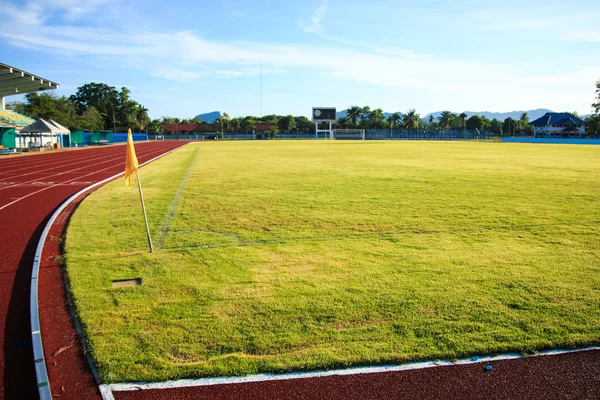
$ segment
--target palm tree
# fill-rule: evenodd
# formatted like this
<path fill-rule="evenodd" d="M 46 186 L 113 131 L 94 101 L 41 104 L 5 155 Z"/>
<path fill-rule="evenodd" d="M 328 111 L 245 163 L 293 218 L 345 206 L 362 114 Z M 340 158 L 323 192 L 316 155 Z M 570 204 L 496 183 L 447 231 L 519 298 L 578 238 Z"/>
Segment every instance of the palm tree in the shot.
<path fill-rule="evenodd" d="M 214 121 L 215 125 L 216 123 L 219 128 L 220 125 L 221 133 L 225 132 L 224 131 L 224 127 L 225 129 L 224 123 L 224 119 L 222 116 L 217 118 Z"/>
<path fill-rule="evenodd" d="M 232 130 L 235 132 L 239 132 L 240 128 L 241 122 L 239 117 L 234 117 L 236 118 L 231 119 L 230 125 Z"/>
<path fill-rule="evenodd" d="M 403 116 L 402 121 L 402 123 L 404 127 L 414 129 L 419 127 L 420 123 L 420 116 L 416 111 L 415 109 L 411 109 L 407 111 L 407 113 Z"/>
<path fill-rule="evenodd" d="M 358 120 L 362 118 L 363 114 L 363 110 L 361 107 L 357 106 L 352 106 L 347 109 L 347 118 L 349 118 L 355 126 L 357 124 Z"/>
<path fill-rule="evenodd" d="M 144 106 L 140 104 L 136 111 L 136 119 L 139 124 L 140 130 L 141 131 L 145 131 L 147 127 L 147 123 L 149 119 L 148 113 L 148 109 L 144 107 Z"/>
<path fill-rule="evenodd" d="M 338 118 L 335 124 L 336 124 L 336 127 L 341 129 L 346 128 L 349 122 L 349 118 L 347 117 L 342 117 Z"/>
<path fill-rule="evenodd" d="M 398 113 L 396 112 L 389 116 L 387 119 L 390 128 L 394 128 L 398 127 L 402 119 L 402 116 Z"/>
<path fill-rule="evenodd" d="M 383 110 L 380 108 L 373 110 L 369 115 L 369 125 L 374 128 L 383 128 L 385 124 L 385 116 Z"/>
<path fill-rule="evenodd" d="M 229 131 L 230 130 L 231 118 L 225 111 L 221 117 L 223 124 L 224 129 L 225 131 Z"/>
<path fill-rule="evenodd" d="M 255 126 L 256 122 L 252 116 L 247 116 L 241 120 L 241 127 L 244 133 L 251 133 L 255 130 Z"/>
<path fill-rule="evenodd" d="M 465 121 L 467 117 L 467 114 L 463 112 L 463 113 L 460 114 L 459 117 L 461 121 L 461 125 L 463 128 L 464 131 L 465 127 Z"/>
<path fill-rule="evenodd" d="M 453 114 L 449 111 L 443 111 L 441 115 L 438 118 L 439 124 L 441 128 L 447 129 L 451 127 Z"/>

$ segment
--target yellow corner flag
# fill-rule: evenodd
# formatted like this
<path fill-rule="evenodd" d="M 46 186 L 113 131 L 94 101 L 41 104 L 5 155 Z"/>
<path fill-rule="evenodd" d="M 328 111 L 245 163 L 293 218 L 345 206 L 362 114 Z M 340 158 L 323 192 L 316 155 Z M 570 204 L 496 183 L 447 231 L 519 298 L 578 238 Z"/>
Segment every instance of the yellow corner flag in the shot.
<path fill-rule="evenodd" d="M 138 167 L 138 163 L 133 143 L 132 134 L 131 129 L 128 129 L 127 143 L 126 148 L 126 155 L 125 178 L 125 183 L 128 188 L 130 188 L 130 176 L 137 171 Z"/>

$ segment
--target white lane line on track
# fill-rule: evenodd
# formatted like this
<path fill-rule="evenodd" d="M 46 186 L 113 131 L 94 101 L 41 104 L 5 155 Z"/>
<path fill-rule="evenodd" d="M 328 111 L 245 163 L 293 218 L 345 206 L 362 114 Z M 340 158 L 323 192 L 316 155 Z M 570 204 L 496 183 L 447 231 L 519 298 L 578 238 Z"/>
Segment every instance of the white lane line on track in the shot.
<path fill-rule="evenodd" d="M 113 161 L 115 156 L 103 156 L 85 160 L 88 161 L 103 159 L 103 161 L 98 162 L 91 164 L 87 164 L 84 166 L 66 171 L 54 173 L 23 182 L 15 183 L 13 185 L 0 187 L 0 191 L 25 184 L 30 183 L 34 183 L 42 179 L 59 176 L 77 171 L 83 169 Z M 58 168 L 63 168 L 75 164 L 81 164 L 81 161 L 74 162 L 65 164 L 55 167 L 48 169 L 50 170 Z M 26 174 L 18 175 L 14 175 L 9 178 L 12 179 L 24 176 L 34 174 L 43 173 L 45 172 L 32 172 Z M 144 156 L 148 153 L 153 153 L 150 151 L 146 151 L 140 154 L 140 158 Z"/>
<path fill-rule="evenodd" d="M 0 159 L 0 167 L 4 170 L 16 170 L 20 168 L 25 168 L 25 169 L 47 165 L 55 161 L 59 161 L 64 160 L 64 157 L 74 157 L 70 159 L 86 160 L 90 152 L 97 154 L 101 154 L 103 151 L 110 152 L 120 147 L 115 146 L 103 147 L 90 147 L 76 152 L 40 153 L 27 157 L 23 157 L 11 159 Z M 148 141 L 149 142 L 135 142 L 136 144 L 141 143 L 152 143 Z"/>
<path fill-rule="evenodd" d="M 15 161 L 14 165 L 8 165 L 5 163 L 0 163 L 0 167 L 4 170 L 8 170 L 19 173 L 19 175 L 10 175 L 6 177 L 0 177 L 0 182 L 17 177 L 34 174 L 41 173 L 38 169 L 47 167 L 49 163 L 57 162 L 57 164 L 45 170 L 49 170 L 66 167 L 66 166 L 92 160 L 106 158 L 111 156 L 114 149 L 118 150 L 118 148 L 111 147 L 113 148 L 100 148 L 90 149 L 86 152 L 79 152 L 71 158 L 67 158 L 72 154 L 48 154 L 47 157 L 36 157 L 36 162 L 25 165 L 20 161 Z M 138 151 L 138 156 L 144 156 L 144 152 L 150 152 L 145 150 L 145 146 L 141 147 Z M 35 171 L 24 173 L 20 173 L 33 168 Z M 140 144 L 148 143 L 150 142 L 143 142 Z M 40 161 L 41 158 L 45 160 Z"/>
<path fill-rule="evenodd" d="M 16 203 L 29 197 L 47 190 L 59 186 L 61 186 L 69 182 L 77 180 L 87 176 L 93 175 L 109 169 L 115 168 L 115 164 L 110 166 L 102 169 L 83 175 L 58 183 L 60 184 L 55 184 L 36 191 L 32 192 L 17 199 L 5 205 L 0 207 L 0 211 Z M 122 159 L 122 155 L 117 158 Z"/>
<path fill-rule="evenodd" d="M 82 152 L 75 154 L 72 153 L 68 154 L 45 154 L 38 157 L 29 157 L 28 159 L 34 162 L 25 163 L 25 159 L 15 160 L 12 164 L 0 163 L 0 165 L 3 169 L 17 172 L 21 172 L 33 169 L 35 170 L 33 172 L 39 171 L 39 167 L 46 167 L 56 162 L 65 162 L 65 157 L 68 162 L 77 161 L 85 161 L 89 159 L 91 153 L 95 156 L 103 156 L 111 152 L 106 152 L 99 149 L 91 149 L 87 152 Z"/>
<path fill-rule="evenodd" d="M 481 363 L 488 363 L 496 361 L 556 355 L 594 350 L 600 350 L 600 347 L 588 347 L 574 350 L 560 350 L 562 349 L 544 351 L 531 355 L 524 355 L 513 353 L 495 356 L 482 356 L 459 360 L 455 362 L 440 360 L 436 360 L 398 365 L 389 365 L 353 368 L 323 371 L 307 372 L 297 372 L 282 374 L 263 374 L 238 377 L 227 377 L 187 379 L 150 383 L 127 383 L 105 384 L 100 385 L 100 390 L 104 400 L 114 400 L 112 392 L 125 391 L 134 391 L 156 389 L 169 389 L 217 385 L 250 383 L 297 379 L 305 379 L 338 376 L 358 375 L 391 372 L 414 370 L 447 366 L 465 365 Z"/>
<path fill-rule="evenodd" d="M 54 222 L 63 211 L 69 205 L 80 196 L 90 190 L 112 180 L 116 179 L 125 173 L 121 172 L 89 186 L 75 193 L 62 203 L 57 210 L 53 213 L 45 227 L 38 242 L 34 259 L 32 270 L 30 289 L 30 322 L 32 338 L 33 356 L 35 362 L 36 376 L 40 400 L 52 400 L 52 395 L 50 385 L 48 378 L 39 319 L 38 290 L 38 279 L 40 268 L 40 262 L 46 238 Z M 167 152 L 161 154 L 139 165 L 141 167 L 166 155 L 171 153 L 185 145 L 185 143 Z M 85 342 L 85 338 L 77 320 L 75 320 L 76 329 L 81 338 L 83 348 L 86 348 Z M 85 355 L 92 370 L 95 371 L 94 366 L 88 354 Z M 99 383 L 97 373 L 93 373 L 97 383 Z M 72 318 L 75 318 L 72 310 L 70 310 Z"/>

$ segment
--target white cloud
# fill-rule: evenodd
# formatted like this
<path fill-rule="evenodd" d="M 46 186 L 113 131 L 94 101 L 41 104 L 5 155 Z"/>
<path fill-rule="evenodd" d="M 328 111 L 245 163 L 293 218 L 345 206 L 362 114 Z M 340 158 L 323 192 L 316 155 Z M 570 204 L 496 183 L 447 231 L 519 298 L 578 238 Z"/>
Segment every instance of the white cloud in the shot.
<path fill-rule="evenodd" d="M 247 68 L 239 69 L 219 69 L 215 71 L 215 76 L 222 78 L 238 77 L 251 76 L 256 76 L 262 73 L 264 75 L 268 75 L 285 73 L 287 71 L 285 69 L 266 66 L 262 66 L 262 71 L 260 67 Z"/>
<path fill-rule="evenodd" d="M 58 10 L 65 18 L 73 20 L 84 16 L 114 1 L 115 0 L 41 0 L 37 0 L 37 4 L 45 8 Z"/>
<path fill-rule="evenodd" d="M 1 20 L 8 22 L 3 22 L 3 26 L 6 23 L 17 26 L 22 24 L 26 30 L 30 26 L 35 26 L 44 23 L 43 8 L 37 4 L 33 3 L 29 3 L 20 8 L 7 1 L 2 1 L 0 4 L 0 12 Z"/>
<path fill-rule="evenodd" d="M 323 33 L 323 28 L 321 22 L 323 19 L 327 10 L 328 6 L 327 0 L 323 0 L 319 7 L 315 10 L 311 18 L 311 22 L 309 25 L 305 25 L 302 20 L 298 20 L 298 23 L 301 28 L 307 32 L 316 33 Z"/>
<path fill-rule="evenodd" d="M 563 39 L 568 40 L 587 43 L 600 43 L 600 29 L 596 28 L 592 28 L 586 29 L 575 28 L 570 30 L 564 31 L 561 35 Z"/>
<path fill-rule="evenodd" d="M 545 19 L 508 19 L 500 22 L 496 22 L 482 25 L 482 28 L 486 30 L 538 30 L 548 28 L 555 26 L 560 23 L 560 19 L 554 18 L 547 18 Z"/>
<path fill-rule="evenodd" d="M 209 40 L 187 31 L 156 33 L 50 24 L 46 24 L 41 8 L 31 5 L 18 7 L 10 5 L 0 9 L 1 20 L 12 21 L 8 16 L 15 16 L 15 22 L 8 22 L 0 33 L 0 38 L 14 45 L 55 53 L 90 56 L 90 63 L 95 58 L 127 68 L 142 70 L 150 76 L 182 82 L 189 82 L 207 78 L 229 78 L 258 75 L 262 62 L 264 75 L 307 69 L 323 72 L 333 77 L 328 85 L 351 82 L 389 89 L 396 89 L 419 93 L 423 104 L 413 103 L 416 108 L 427 109 L 447 107 L 442 104 L 458 104 L 456 107 L 505 110 L 507 103 L 516 109 L 543 108 L 582 110 L 593 97 L 593 84 L 600 75 L 600 67 L 574 66 L 565 73 L 546 76 L 525 73 L 516 66 L 464 60 L 419 53 L 409 49 L 392 47 L 354 46 L 349 50 L 328 46 L 277 45 L 243 41 L 223 41 Z M 310 32 L 323 36 L 322 21 L 328 6 L 325 0 L 313 15 Z M 24 23 L 36 24 L 36 29 L 17 29 Z M 62 0 L 63 5 L 70 2 Z"/>
<path fill-rule="evenodd" d="M 519 14 L 509 13 L 477 12 L 473 14 L 475 20 L 480 21 L 480 27 L 483 30 L 520 32 L 525 31 L 540 31 L 546 33 L 551 37 L 562 40 L 595 43 L 600 42 L 600 32 L 597 28 L 597 22 L 600 17 L 600 12 L 595 11 L 585 12 L 574 11 L 576 12 L 562 13 L 557 16 L 535 17 L 523 17 Z"/>
<path fill-rule="evenodd" d="M 149 75 L 160 78 L 182 82 L 194 81 L 198 79 L 200 75 L 199 73 L 177 69 L 178 68 L 167 68 L 163 69 L 150 70 Z"/>

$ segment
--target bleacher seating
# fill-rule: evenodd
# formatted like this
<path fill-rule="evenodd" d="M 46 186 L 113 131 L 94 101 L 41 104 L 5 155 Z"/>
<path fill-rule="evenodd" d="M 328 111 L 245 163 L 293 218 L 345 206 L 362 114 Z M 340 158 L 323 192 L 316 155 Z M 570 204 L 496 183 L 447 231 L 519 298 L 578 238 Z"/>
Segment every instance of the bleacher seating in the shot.
<path fill-rule="evenodd" d="M 24 127 L 31 124 L 36 121 L 31 118 L 13 111 L 11 110 L 0 110 L 0 121 L 6 124 L 16 127 Z"/>

